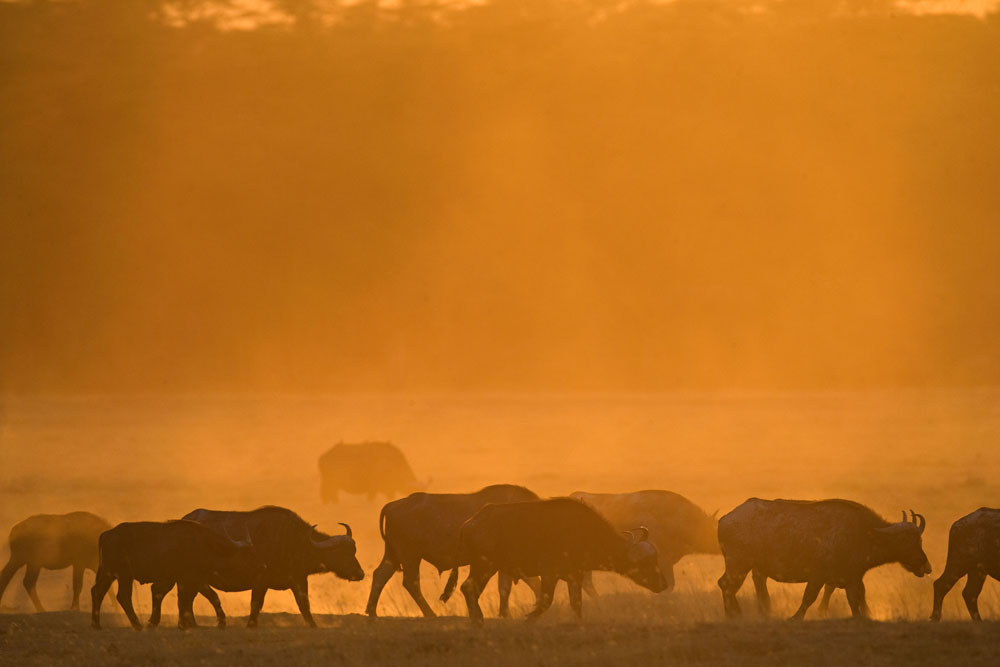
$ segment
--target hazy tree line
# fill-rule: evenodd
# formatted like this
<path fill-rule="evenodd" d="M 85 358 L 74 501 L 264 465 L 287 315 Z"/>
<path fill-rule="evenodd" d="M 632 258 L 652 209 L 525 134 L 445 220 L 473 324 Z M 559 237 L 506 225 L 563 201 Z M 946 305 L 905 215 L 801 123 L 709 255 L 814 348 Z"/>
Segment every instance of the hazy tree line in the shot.
<path fill-rule="evenodd" d="M 0 4 L 0 389 L 11 391 L 232 389 L 537 388 L 561 389 L 987 383 L 1000 382 L 1000 224 L 1000 18 L 905 15 L 884 2 L 777 2 L 760 11 L 747 3 L 496 0 L 458 10 L 420 2 L 378 5 L 296 0 L 274 2 L 283 19 L 255 30 L 222 30 L 199 1 L 55 0 Z"/>

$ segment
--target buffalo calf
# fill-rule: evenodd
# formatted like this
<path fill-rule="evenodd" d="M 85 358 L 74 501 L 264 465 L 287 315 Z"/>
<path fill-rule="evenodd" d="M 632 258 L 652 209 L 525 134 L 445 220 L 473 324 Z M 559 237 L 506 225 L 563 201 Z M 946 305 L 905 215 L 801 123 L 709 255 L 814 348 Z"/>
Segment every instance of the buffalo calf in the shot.
<path fill-rule="evenodd" d="M 119 581 L 117 598 L 134 629 L 141 630 L 141 625 L 132 604 L 132 581 L 154 584 L 154 614 L 149 621 L 154 627 L 159 621 L 159 602 L 175 583 L 179 584 L 178 599 L 179 626 L 184 627 L 194 625 L 192 603 L 196 592 L 206 589 L 218 579 L 220 572 L 239 572 L 252 578 L 265 567 L 250 542 L 238 542 L 223 536 L 193 521 L 180 521 L 122 523 L 102 534 L 99 540 L 100 563 L 92 593 L 92 626 L 100 629 L 100 608 L 104 597 L 113 580 Z"/>
<path fill-rule="evenodd" d="M 478 600 L 486 583 L 499 570 L 520 577 L 541 576 L 541 589 L 535 608 L 528 616 L 529 620 L 535 619 L 547 610 L 552 602 L 555 586 L 560 578 L 568 582 L 572 609 L 579 617 L 582 613 L 582 583 L 585 572 L 596 570 L 616 571 L 655 593 L 666 589 L 666 582 L 658 564 L 657 548 L 648 540 L 648 531 L 642 527 L 626 534 L 617 530 L 591 507 L 571 498 L 554 499 L 485 506 L 463 525 L 460 535 L 460 557 L 471 564 L 469 576 L 461 588 L 467 603 L 470 619 L 475 623 L 482 623 L 483 615 Z"/>

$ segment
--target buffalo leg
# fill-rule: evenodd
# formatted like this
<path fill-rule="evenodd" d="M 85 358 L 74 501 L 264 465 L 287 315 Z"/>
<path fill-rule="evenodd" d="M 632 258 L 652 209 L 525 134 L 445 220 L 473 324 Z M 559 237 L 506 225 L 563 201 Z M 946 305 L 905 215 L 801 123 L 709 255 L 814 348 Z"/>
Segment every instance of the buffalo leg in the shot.
<path fill-rule="evenodd" d="M 505 572 L 501 571 L 497 574 L 498 583 L 499 605 L 499 617 L 504 618 L 509 617 L 509 600 L 513 584 L 513 577 Z"/>
<path fill-rule="evenodd" d="M 74 565 L 73 566 L 72 578 L 73 594 L 70 610 L 79 611 L 79 600 L 83 585 L 83 581 L 84 567 L 81 565 Z"/>
<path fill-rule="evenodd" d="M 931 620 L 939 621 L 941 617 L 943 601 L 947 594 L 954 586 L 961 577 L 966 575 L 966 572 L 958 568 L 953 568 L 946 564 L 945 570 L 942 574 L 934 583 L 934 599 Z"/>
<path fill-rule="evenodd" d="M 590 597 L 597 597 L 599 594 L 593 583 L 593 579 L 592 572 L 588 571 L 583 575 L 582 588 Z"/>
<path fill-rule="evenodd" d="M 182 629 L 196 627 L 197 625 L 193 611 L 193 601 L 199 591 L 198 587 L 193 587 L 189 585 L 182 586 L 178 585 L 178 628 Z"/>
<path fill-rule="evenodd" d="M 150 617 L 147 623 L 147 627 L 157 627 L 161 619 L 162 603 L 163 599 L 170 591 L 174 587 L 174 582 L 154 582 L 151 587 L 152 599 L 152 609 Z"/>
<path fill-rule="evenodd" d="M 28 594 L 35 608 L 36 612 L 40 613 L 45 611 L 37 594 L 36 586 L 41 567 L 29 563 L 26 569 L 26 572 L 22 583 Z"/>
<path fill-rule="evenodd" d="M 119 577 L 118 582 L 118 587 L 117 598 L 122 609 L 126 614 L 133 628 L 138 631 L 142 629 L 142 625 L 139 620 L 133 606 L 132 593 L 133 578 L 129 577 Z"/>
<path fill-rule="evenodd" d="M 206 598 L 213 607 L 217 617 L 217 627 L 222 628 L 226 627 L 226 616 L 219 597 L 215 590 L 206 585 L 198 590 L 201 595 Z"/>
<path fill-rule="evenodd" d="M 558 577 L 551 575 L 543 575 L 541 581 L 541 591 L 535 607 L 527 616 L 528 621 L 534 621 L 550 607 L 553 601 L 554 597 L 555 588 L 558 581 Z"/>
<path fill-rule="evenodd" d="M 800 606 L 790 620 L 802 620 L 810 606 L 814 603 L 823 587 L 823 582 L 813 582 L 807 583 Z"/>
<path fill-rule="evenodd" d="M 963 588 L 962 595 L 972 620 L 977 621 L 982 621 L 978 607 L 978 598 L 985 583 L 986 575 L 982 572 L 978 570 L 972 570 L 968 575 L 965 587 Z"/>
<path fill-rule="evenodd" d="M 2 599 L 3 594 L 11 579 L 18 569 L 23 566 L 26 562 L 16 559 L 12 556 L 8 562 L 0 573 L 0 599 Z"/>
<path fill-rule="evenodd" d="M 418 606 L 425 617 L 435 617 L 436 615 L 424 598 L 420 588 L 419 575 L 420 559 L 414 561 L 407 561 L 402 563 L 403 575 L 403 586 L 411 596 Z"/>
<path fill-rule="evenodd" d="M 567 582 L 570 604 L 578 619 L 582 619 L 582 587 L 583 573 L 578 573 L 567 578 Z"/>
<path fill-rule="evenodd" d="M 866 600 L 866 593 L 863 581 L 857 581 L 856 583 L 848 584 L 845 589 L 853 617 L 857 619 L 866 619 L 870 616 Z"/>
<path fill-rule="evenodd" d="M 766 617 L 770 616 L 771 608 L 771 601 L 767 585 L 767 576 L 755 570 L 751 575 L 756 594 L 758 610 L 761 617 Z"/>
<path fill-rule="evenodd" d="M 391 558 L 387 550 L 381 562 L 372 574 L 372 584 L 368 602 L 366 606 L 366 614 L 371 617 L 377 616 L 377 607 L 382 591 L 387 583 L 399 568 L 399 563 Z"/>
<path fill-rule="evenodd" d="M 727 561 L 725 573 L 718 579 L 718 584 L 722 592 L 725 612 L 726 616 L 730 618 L 735 618 L 741 616 L 741 611 L 739 603 L 736 597 L 737 593 L 742 586 L 751 568 L 738 567 Z"/>
<path fill-rule="evenodd" d="M 483 614 L 478 601 L 486 584 L 496 571 L 487 564 L 481 561 L 475 561 L 470 568 L 468 577 L 461 587 L 462 592 L 466 600 L 470 620 L 475 624 L 479 625 L 483 624 Z"/>
<path fill-rule="evenodd" d="M 315 628 L 316 624 L 312 616 L 308 594 L 308 579 L 304 576 L 299 580 L 294 581 L 292 587 L 292 592 L 301 614 L 309 626 Z"/>
<path fill-rule="evenodd" d="M 829 602 L 837 587 L 832 584 L 827 584 L 824 588 L 822 597 L 819 604 L 818 611 L 821 617 L 825 617 L 828 616 Z"/>
<path fill-rule="evenodd" d="M 96 580 L 91 590 L 92 608 L 92 627 L 100 629 L 100 608 L 104 598 L 114 579 L 112 575 L 99 569 L 96 576 Z M 123 590 L 120 583 L 119 591 Z"/>
<path fill-rule="evenodd" d="M 267 591 L 267 587 L 256 587 L 252 589 L 250 612 L 247 627 L 257 627 L 258 623 L 258 618 L 263 605 L 265 596 Z"/>

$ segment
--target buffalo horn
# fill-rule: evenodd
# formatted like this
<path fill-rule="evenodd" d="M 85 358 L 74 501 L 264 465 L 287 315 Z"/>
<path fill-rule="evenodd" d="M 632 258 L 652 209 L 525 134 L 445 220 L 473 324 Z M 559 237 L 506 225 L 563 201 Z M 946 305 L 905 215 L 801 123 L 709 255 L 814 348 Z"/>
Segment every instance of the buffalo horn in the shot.
<path fill-rule="evenodd" d="M 635 528 L 630 531 L 634 534 L 638 533 L 638 536 L 634 538 L 636 542 L 647 541 L 649 532 L 647 527 L 643 526 L 638 526 L 640 527 Z"/>
<path fill-rule="evenodd" d="M 346 537 L 351 538 L 352 538 L 352 532 L 351 528 L 348 524 L 341 522 L 340 521 L 340 525 L 344 526 L 346 530 Z"/>
<path fill-rule="evenodd" d="M 924 516 L 916 513 L 911 509 L 910 511 L 913 523 L 918 529 L 921 534 L 924 532 L 926 521 Z"/>
<path fill-rule="evenodd" d="M 902 510 L 902 523 L 909 523 L 906 512 L 905 510 Z"/>

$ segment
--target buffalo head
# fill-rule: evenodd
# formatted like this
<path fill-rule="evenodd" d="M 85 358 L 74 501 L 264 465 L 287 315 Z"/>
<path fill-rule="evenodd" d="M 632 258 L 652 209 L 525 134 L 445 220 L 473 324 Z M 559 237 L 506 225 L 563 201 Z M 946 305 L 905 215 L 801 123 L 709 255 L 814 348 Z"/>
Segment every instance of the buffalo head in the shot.
<path fill-rule="evenodd" d="M 657 547 L 648 540 L 648 529 L 641 527 L 626 532 L 628 539 L 625 555 L 625 561 L 622 565 L 620 572 L 641 586 L 657 593 L 672 587 L 672 573 L 669 581 L 659 567 Z"/>
<path fill-rule="evenodd" d="M 349 524 L 341 523 L 345 528 L 346 534 L 336 536 L 327 536 L 314 530 L 310 540 L 317 559 L 324 571 L 329 571 L 341 578 L 351 581 L 360 581 L 365 577 L 364 572 L 356 557 L 356 545 L 353 539 Z"/>
<path fill-rule="evenodd" d="M 223 529 L 226 537 L 234 548 L 230 556 L 229 563 L 225 569 L 251 579 L 255 578 L 266 570 L 266 562 L 253 544 L 248 530 L 245 526 L 242 538 L 234 538 L 226 528 Z"/>
<path fill-rule="evenodd" d="M 922 577 L 931 573 L 932 569 L 928 559 L 922 548 L 922 534 L 925 528 L 926 522 L 923 516 L 910 510 L 910 516 L 909 521 L 904 509 L 901 522 L 889 525 L 876 530 L 876 537 L 881 546 L 897 561 L 906 569 L 917 576 Z"/>

